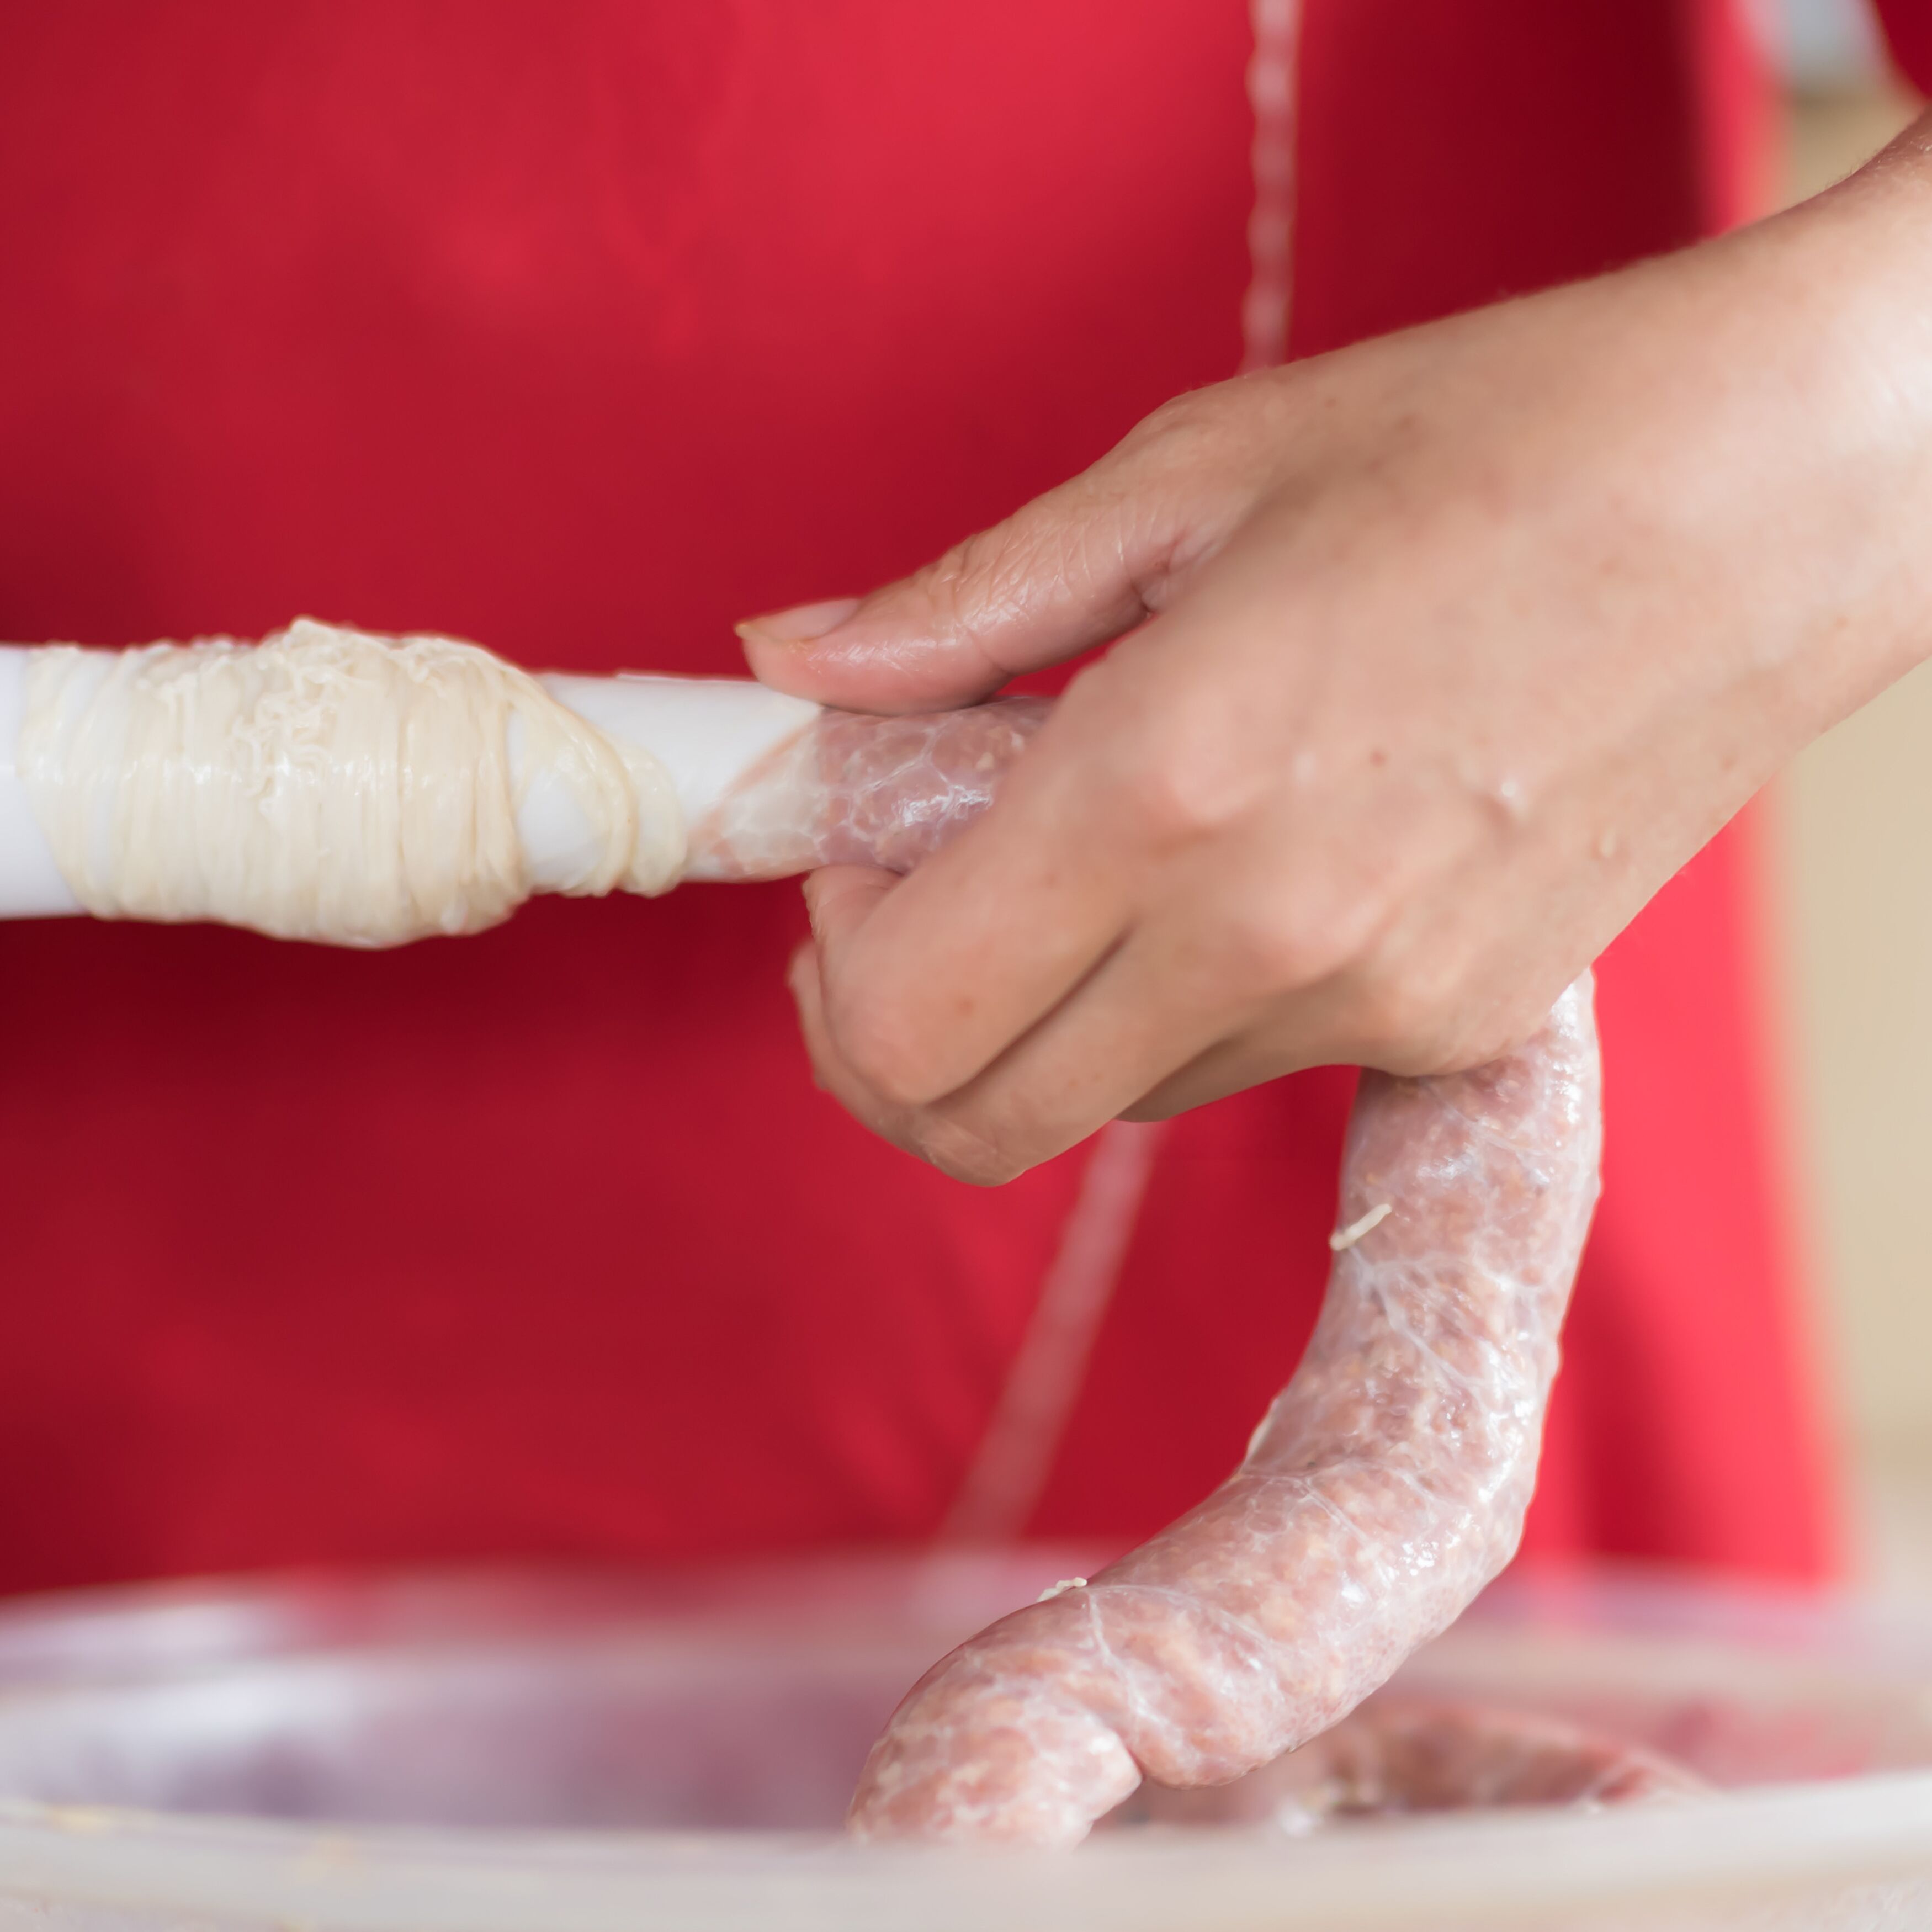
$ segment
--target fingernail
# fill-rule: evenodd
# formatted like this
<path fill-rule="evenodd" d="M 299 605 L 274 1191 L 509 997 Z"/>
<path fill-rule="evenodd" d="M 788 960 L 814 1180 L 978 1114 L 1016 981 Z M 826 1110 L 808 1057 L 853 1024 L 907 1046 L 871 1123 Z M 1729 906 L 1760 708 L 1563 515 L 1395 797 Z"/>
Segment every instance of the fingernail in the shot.
<path fill-rule="evenodd" d="M 861 600 L 856 598 L 845 598 L 803 604 L 743 621 L 734 627 L 740 638 L 757 638 L 786 644 L 801 644 L 819 640 L 838 627 L 856 610 Z"/>

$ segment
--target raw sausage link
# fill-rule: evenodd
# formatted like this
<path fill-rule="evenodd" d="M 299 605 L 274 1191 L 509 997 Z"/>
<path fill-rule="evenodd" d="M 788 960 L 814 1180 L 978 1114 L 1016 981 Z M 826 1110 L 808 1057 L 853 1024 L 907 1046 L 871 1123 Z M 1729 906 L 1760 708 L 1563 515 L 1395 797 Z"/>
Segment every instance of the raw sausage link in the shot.
<path fill-rule="evenodd" d="M 1172 1787 L 1224 1784 L 1333 1726 L 1462 1610 L 1514 1553 L 1532 1488 L 1561 1323 L 1597 1193 L 1600 1120 L 1597 1046 L 1588 976 L 1565 992 L 1540 1034 L 1521 1050 L 1472 1072 L 1412 1081 L 1365 1073 L 1348 1132 L 1336 1255 L 1322 1313 L 1304 1359 L 1231 1478 L 1192 1512 L 1091 1580 L 1006 1618 L 942 1660 L 909 1694 L 868 1757 L 849 1820 L 858 1835 L 1071 1845 L 1147 1777 Z"/>
<path fill-rule="evenodd" d="M 866 864 L 902 873 L 910 870 L 991 804 L 1000 775 L 1024 748 L 1051 708 L 1046 701 L 1018 698 L 943 713 L 885 718 L 828 710 L 748 772 L 691 834 L 687 874 L 714 880 L 778 878 L 828 864 Z"/>

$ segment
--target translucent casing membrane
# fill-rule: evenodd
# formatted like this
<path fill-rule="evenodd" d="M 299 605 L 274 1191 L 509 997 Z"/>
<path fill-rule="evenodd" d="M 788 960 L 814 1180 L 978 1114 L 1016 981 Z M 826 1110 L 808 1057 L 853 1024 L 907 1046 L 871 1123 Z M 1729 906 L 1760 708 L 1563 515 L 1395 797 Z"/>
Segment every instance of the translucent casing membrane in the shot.
<path fill-rule="evenodd" d="M 746 771 L 692 830 L 685 876 L 692 879 L 745 880 L 781 877 L 829 864 L 862 864 L 908 872 L 989 806 L 1000 778 L 1050 712 L 1045 700 L 1016 698 L 940 714 L 880 718 L 827 710 Z"/>
<path fill-rule="evenodd" d="M 1222 1784 L 1269 1762 L 1334 1724 L 1458 1615 L 1514 1553 L 1532 1490 L 1562 1321 L 1598 1191 L 1600 1116 L 1596 1038 L 1588 976 L 1568 991 L 1538 1035 L 1522 1049 L 1469 1073 L 1415 1080 L 1364 1074 L 1346 1139 L 1337 1252 L 1320 1318 L 1304 1359 L 1226 1484 L 1173 1526 L 1096 1576 L 1002 1620 L 941 1661 L 908 1696 L 870 1756 L 850 1814 L 860 1835 L 1070 1845 L 1148 1778 L 1172 1787 Z"/>

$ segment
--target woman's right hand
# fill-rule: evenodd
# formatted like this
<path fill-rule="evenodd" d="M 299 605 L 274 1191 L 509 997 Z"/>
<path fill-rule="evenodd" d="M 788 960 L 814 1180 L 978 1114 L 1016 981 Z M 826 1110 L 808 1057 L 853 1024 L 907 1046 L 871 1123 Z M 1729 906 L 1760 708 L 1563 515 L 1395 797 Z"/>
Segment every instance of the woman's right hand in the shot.
<path fill-rule="evenodd" d="M 809 885 L 814 938 L 794 974 L 805 1032 L 821 1081 L 862 1120 L 963 1179 L 998 1182 L 1061 1150 L 1117 1114 L 1164 1115 L 1313 1063 L 1353 1061 L 1407 1074 L 1466 1069 L 1516 1045 L 1654 891 L 1796 750 L 1916 660 L 1932 635 L 1932 122 L 1849 184 L 1757 229 L 1595 282 L 1507 304 L 1178 399 L 1085 474 L 866 601 L 783 614 L 745 627 L 754 669 L 780 688 L 860 710 L 926 711 L 981 698 L 1012 676 L 1117 638 L 1107 657 L 1078 676 L 984 818 L 902 883 L 859 867 L 824 871 Z"/>

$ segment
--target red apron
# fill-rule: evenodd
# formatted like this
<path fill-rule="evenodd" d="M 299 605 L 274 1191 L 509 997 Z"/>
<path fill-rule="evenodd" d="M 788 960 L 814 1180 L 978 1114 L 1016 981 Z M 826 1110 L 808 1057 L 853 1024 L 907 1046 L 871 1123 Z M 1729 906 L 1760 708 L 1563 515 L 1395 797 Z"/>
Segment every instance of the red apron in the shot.
<path fill-rule="evenodd" d="M 1160 399 L 1237 366 L 1252 200 L 1244 0 L 734 0 L 69 3 L 5 8 L 0 96 L 0 636 L 116 642 L 271 628 L 297 614 L 472 636 L 531 665 L 732 671 L 736 616 L 886 579 L 1090 460 Z M 56 922 L 0 928 L 0 1588 L 303 1562 L 715 1551 L 927 1534 L 959 1487 L 1090 1156 L 1080 1150 L 994 1194 L 962 1189 L 872 1141 L 812 1088 L 780 976 L 802 918 L 793 885 L 532 907 L 490 935 L 363 956 L 228 932 Z M 1604 963 L 1609 1185 L 1579 1295 L 1532 1542 L 1811 1574 L 1828 1559 L 1828 1508 L 1762 1123 L 1744 842 L 1727 835 L 1672 885 Z M 1756 83 L 1715 8 L 1616 0 L 1311 0 L 1303 37 L 1294 350 L 1300 353 L 1692 239 L 1742 205 Z M 1219 1479 L 1302 1345 L 1320 1292 L 1347 1076 L 1325 1070 L 1188 1116 L 1168 1133 L 1036 1529 L 1121 1537 L 1148 1531 Z"/>

